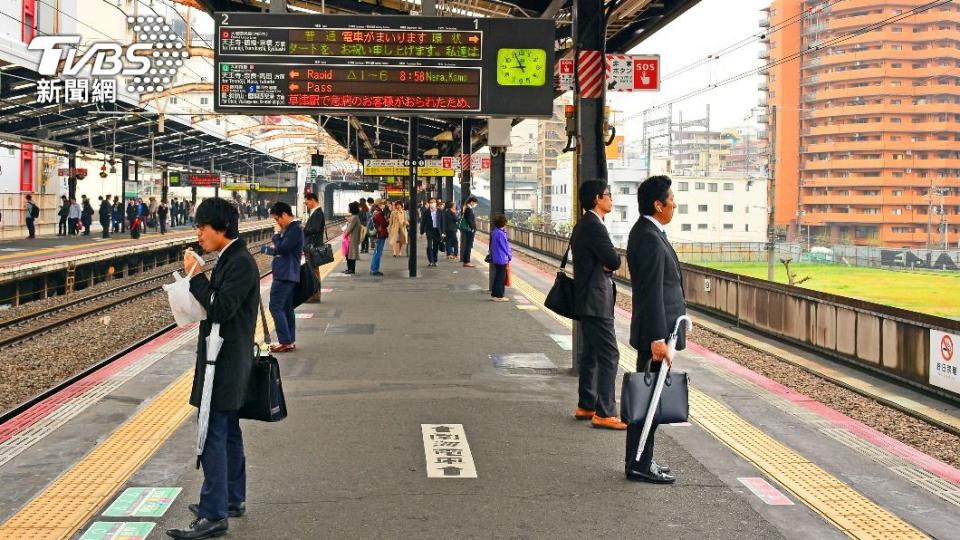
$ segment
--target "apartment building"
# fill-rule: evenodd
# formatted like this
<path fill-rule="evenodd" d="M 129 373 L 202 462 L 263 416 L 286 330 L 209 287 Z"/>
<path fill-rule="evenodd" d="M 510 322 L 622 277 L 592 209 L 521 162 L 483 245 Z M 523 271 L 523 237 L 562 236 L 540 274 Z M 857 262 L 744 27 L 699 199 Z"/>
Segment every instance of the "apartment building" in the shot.
<path fill-rule="evenodd" d="M 813 47 L 799 58 L 771 65 L 761 86 L 769 109 L 762 121 L 772 124 L 771 137 L 776 146 L 776 220 L 793 238 L 810 236 L 834 243 L 917 247 L 955 245 L 960 241 L 960 97 L 960 5 L 949 3 L 916 13 L 910 11 L 929 3 L 922 0 L 797 1 L 775 0 L 766 10 L 760 26 L 769 28 L 768 49 L 759 56 L 771 64 Z M 875 30 L 861 31 L 870 25 L 879 25 Z"/>

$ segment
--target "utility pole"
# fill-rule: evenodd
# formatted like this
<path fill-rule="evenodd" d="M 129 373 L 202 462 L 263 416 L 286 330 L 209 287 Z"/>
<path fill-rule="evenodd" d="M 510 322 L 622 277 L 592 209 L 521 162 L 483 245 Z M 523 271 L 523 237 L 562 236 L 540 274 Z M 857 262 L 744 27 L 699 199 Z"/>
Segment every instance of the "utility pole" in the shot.
<path fill-rule="evenodd" d="M 927 250 L 932 249 L 932 219 L 933 203 L 934 181 L 932 177 L 930 187 L 928 193 L 928 215 L 927 238 Z"/>
<path fill-rule="evenodd" d="M 775 246 L 776 241 L 775 222 L 776 195 L 775 190 L 776 150 L 776 133 L 777 105 L 772 105 L 770 113 L 770 124 L 771 139 L 770 156 L 768 169 L 768 228 L 767 232 L 768 238 L 767 252 L 768 272 L 768 281 L 774 282 Z"/>

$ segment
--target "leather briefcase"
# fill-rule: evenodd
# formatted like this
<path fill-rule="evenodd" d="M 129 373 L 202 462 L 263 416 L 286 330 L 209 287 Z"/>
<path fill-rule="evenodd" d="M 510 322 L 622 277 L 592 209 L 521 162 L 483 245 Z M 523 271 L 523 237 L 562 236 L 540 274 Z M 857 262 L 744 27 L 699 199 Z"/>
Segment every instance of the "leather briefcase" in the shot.
<path fill-rule="evenodd" d="M 239 411 L 239 418 L 268 422 L 277 422 L 287 417 L 287 409 L 283 392 L 278 360 L 268 353 L 264 355 L 257 344 L 255 351 L 254 365 L 249 380 L 246 401 Z M 271 340 L 262 301 L 258 292 L 260 321 L 262 326 L 265 343 L 269 346 Z"/>
<path fill-rule="evenodd" d="M 306 252 L 312 264 L 317 267 L 334 262 L 334 256 L 332 246 L 328 243 L 318 246 L 308 246 Z"/>
<path fill-rule="evenodd" d="M 631 424 L 636 423 L 643 424 L 645 420 L 657 378 L 657 373 L 646 372 L 624 373 L 621 392 L 621 419 L 626 423 Z M 654 420 L 656 424 L 667 424 L 687 421 L 689 410 L 688 385 L 689 379 L 687 373 L 670 369 L 667 374 Z"/>
<path fill-rule="evenodd" d="M 549 309 L 560 315 L 573 320 L 577 320 L 580 318 L 576 315 L 574 292 L 574 279 L 566 273 L 565 268 L 568 262 L 570 250 L 570 245 L 568 242 L 568 248 L 561 262 L 560 268 L 554 283 L 547 295 L 543 305 Z"/>

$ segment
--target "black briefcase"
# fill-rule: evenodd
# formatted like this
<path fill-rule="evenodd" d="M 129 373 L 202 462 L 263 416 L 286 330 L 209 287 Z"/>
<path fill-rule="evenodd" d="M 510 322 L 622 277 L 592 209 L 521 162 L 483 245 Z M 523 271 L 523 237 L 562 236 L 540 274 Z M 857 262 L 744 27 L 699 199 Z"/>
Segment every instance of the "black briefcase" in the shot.
<path fill-rule="evenodd" d="M 268 353 L 264 355 L 258 344 L 255 348 L 255 356 L 253 368 L 249 381 L 246 401 L 239 411 L 240 418 L 267 422 L 277 422 L 287 417 L 287 410 L 283 391 L 278 360 Z M 271 339 L 261 298 L 258 291 L 260 321 L 263 329 L 265 342 L 269 346 Z"/>
<path fill-rule="evenodd" d="M 246 402 L 239 411 L 240 418 L 267 422 L 276 422 L 286 418 L 287 412 L 278 362 L 276 358 L 269 354 L 265 355 L 258 353 L 251 375 Z"/>
<path fill-rule="evenodd" d="M 554 283 L 547 295 L 543 305 L 549 309 L 560 315 L 573 320 L 577 320 L 580 318 L 576 315 L 574 292 L 574 279 L 566 273 L 565 268 L 567 264 L 570 251 L 570 246 L 568 243 L 568 248 L 561 262 L 560 268 Z"/>
<path fill-rule="evenodd" d="M 320 290 L 320 283 L 316 275 L 313 265 L 309 261 L 301 265 L 299 280 L 294 290 L 294 307 L 297 307 L 304 303 Z"/>
<path fill-rule="evenodd" d="M 647 371 L 646 372 L 624 373 L 621 392 L 621 420 L 631 425 L 635 423 L 644 424 L 658 374 Z M 687 421 L 689 412 L 688 391 L 688 373 L 670 369 L 666 376 L 660 398 L 660 402 L 655 415 L 654 422 L 658 424 L 667 424 Z"/>
<path fill-rule="evenodd" d="M 327 264 L 334 262 L 334 255 L 332 247 L 328 242 L 319 246 L 308 246 L 306 252 L 310 261 L 315 268 Z"/>

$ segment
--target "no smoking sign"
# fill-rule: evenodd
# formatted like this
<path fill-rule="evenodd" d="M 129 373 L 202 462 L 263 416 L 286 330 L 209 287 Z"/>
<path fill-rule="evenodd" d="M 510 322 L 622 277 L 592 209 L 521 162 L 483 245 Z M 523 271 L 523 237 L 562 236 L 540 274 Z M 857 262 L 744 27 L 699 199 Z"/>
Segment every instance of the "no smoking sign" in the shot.
<path fill-rule="evenodd" d="M 944 335 L 941 340 L 940 347 L 941 355 L 943 359 L 948 362 L 952 360 L 954 353 L 954 344 L 952 339 L 950 335 Z"/>

